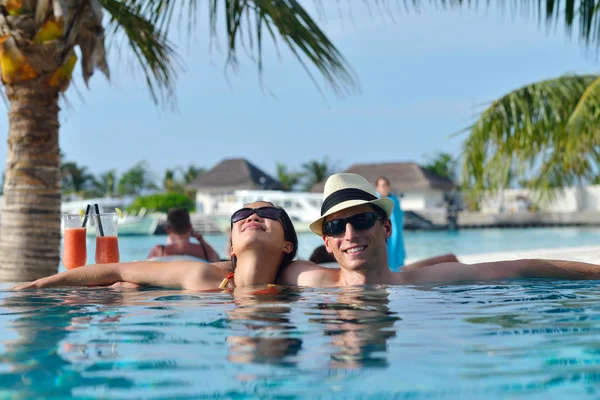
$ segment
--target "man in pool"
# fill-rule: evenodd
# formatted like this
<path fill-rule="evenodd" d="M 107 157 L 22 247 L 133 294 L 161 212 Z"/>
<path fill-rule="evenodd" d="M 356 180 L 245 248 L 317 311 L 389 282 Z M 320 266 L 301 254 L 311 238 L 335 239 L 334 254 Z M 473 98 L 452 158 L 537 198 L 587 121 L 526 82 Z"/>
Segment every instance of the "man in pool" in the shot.
<path fill-rule="evenodd" d="M 556 260 L 526 259 L 508 261 L 468 264 L 457 262 L 446 262 L 428 266 L 424 265 L 411 268 L 405 267 L 399 272 L 392 272 L 388 266 L 386 243 L 392 232 L 390 217 L 394 206 L 392 201 L 386 198 L 377 198 L 375 190 L 366 179 L 356 174 L 340 173 L 331 176 L 325 184 L 321 217 L 310 225 L 311 230 L 322 237 L 327 250 L 332 254 L 340 265 L 339 269 L 324 268 L 309 262 L 295 262 L 283 269 L 279 283 L 316 287 L 328 287 L 352 285 L 385 284 L 392 285 L 415 284 L 442 284 L 471 281 L 482 281 L 521 278 L 596 279 L 600 279 L 600 266 L 586 263 Z"/>

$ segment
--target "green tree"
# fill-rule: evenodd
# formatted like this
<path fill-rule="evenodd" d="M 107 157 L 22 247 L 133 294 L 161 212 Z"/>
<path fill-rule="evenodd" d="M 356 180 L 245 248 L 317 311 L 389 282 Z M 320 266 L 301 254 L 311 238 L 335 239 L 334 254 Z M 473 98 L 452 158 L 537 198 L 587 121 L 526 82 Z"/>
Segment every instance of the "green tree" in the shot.
<path fill-rule="evenodd" d="M 436 174 L 440 176 L 454 181 L 457 176 L 456 171 L 457 165 L 457 161 L 451 154 L 443 152 L 438 152 L 434 157 L 429 159 L 427 163 L 423 165 L 423 168 Z"/>
<path fill-rule="evenodd" d="M 101 174 L 97 177 L 94 177 L 91 184 L 93 192 L 94 197 L 98 196 L 101 197 L 105 196 L 107 197 L 111 197 L 115 195 L 117 191 L 117 180 L 118 182 L 117 172 L 114 170 L 110 170 Z"/>
<path fill-rule="evenodd" d="M 169 192 L 173 192 L 182 193 L 184 189 L 183 183 L 176 179 L 176 170 L 172 169 L 167 169 L 164 176 L 163 181 L 163 187 L 165 191 Z"/>
<path fill-rule="evenodd" d="M 302 168 L 304 172 L 304 176 L 305 180 L 304 186 L 305 190 L 309 190 L 313 186 L 324 181 L 338 170 L 337 166 L 332 165 L 330 161 L 326 157 L 322 160 L 324 161 L 312 160 L 306 163 L 302 164 Z"/>
<path fill-rule="evenodd" d="M 61 172 L 63 184 L 63 193 L 73 193 L 80 194 L 87 189 L 93 180 L 93 175 L 88 172 L 88 168 L 84 166 L 80 166 L 74 162 L 66 162 L 61 165 Z"/>
<path fill-rule="evenodd" d="M 60 233 L 60 167 L 58 103 L 59 94 L 67 89 L 80 53 L 83 77 L 86 83 L 97 68 L 109 77 L 105 51 L 105 33 L 125 38 L 145 76 L 152 97 L 156 102 L 172 100 L 175 74 L 179 58 L 167 35 L 174 15 L 179 14 L 187 19 L 193 29 L 199 8 L 196 1 L 136 0 L 0 0 L 0 63 L 1 75 L 10 107 L 9 114 L 8 150 L 2 210 L 0 217 L 0 281 L 22 281 L 42 277 L 56 272 L 59 264 Z M 200 3 L 208 6 L 210 36 L 214 36 L 221 17 L 225 22 L 229 65 L 237 66 L 237 55 L 242 34 L 247 41 L 246 49 L 254 53 L 258 68 L 262 72 L 262 50 L 264 37 L 279 38 L 288 45 L 300 62 L 307 68 L 305 59 L 321 73 L 334 90 L 339 91 L 353 86 L 355 82 L 342 56 L 300 4 L 289 0 L 234 0 L 225 2 L 212 1 Z M 31 232 L 35 232 L 36 240 L 30 241 Z"/>
<path fill-rule="evenodd" d="M 145 208 L 150 212 L 168 212 L 169 209 L 175 207 L 180 208 L 184 208 L 191 212 L 195 211 L 195 202 L 186 195 L 181 193 L 160 193 L 147 196 L 141 196 L 135 199 L 132 204 L 128 208 L 128 212 L 138 212 L 140 209 Z"/>
<path fill-rule="evenodd" d="M 278 179 L 282 184 L 284 186 L 284 190 L 288 191 L 293 190 L 295 186 L 296 186 L 300 183 L 302 178 L 304 175 L 303 173 L 299 172 L 288 171 L 287 166 L 281 163 L 277 162 L 276 164 L 277 170 L 277 175 Z"/>
<path fill-rule="evenodd" d="M 120 195 L 130 195 L 139 196 L 143 191 L 150 190 L 154 190 L 158 189 L 150 172 L 148 164 L 144 161 L 140 161 L 122 174 L 118 184 L 117 191 Z"/>
<path fill-rule="evenodd" d="M 185 185 L 187 185 L 194 181 L 194 180 L 202 174 L 206 172 L 206 169 L 201 167 L 197 167 L 193 165 L 189 165 L 186 169 L 181 168 L 183 176 L 183 181 Z"/>

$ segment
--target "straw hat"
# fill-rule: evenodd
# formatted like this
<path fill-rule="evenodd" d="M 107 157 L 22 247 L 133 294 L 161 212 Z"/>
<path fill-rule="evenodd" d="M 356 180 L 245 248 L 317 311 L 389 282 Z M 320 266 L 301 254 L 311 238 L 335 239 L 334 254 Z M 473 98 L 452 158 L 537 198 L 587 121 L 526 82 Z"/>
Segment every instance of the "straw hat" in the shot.
<path fill-rule="evenodd" d="M 371 184 L 363 177 L 359 175 L 350 173 L 338 173 L 329 177 L 325 183 L 323 195 L 323 203 L 321 209 L 321 217 L 309 225 L 311 231 L 321 236 L 323 235 L 322 227 L 325 218 L 330 215 L 339 211 L 352 207 L 364 204 L 372 204 L 382 209 L 389 218 L 391 216 L 394 205 L 393 201 L 388 198 L 378 198 L 375 190 Z"/>

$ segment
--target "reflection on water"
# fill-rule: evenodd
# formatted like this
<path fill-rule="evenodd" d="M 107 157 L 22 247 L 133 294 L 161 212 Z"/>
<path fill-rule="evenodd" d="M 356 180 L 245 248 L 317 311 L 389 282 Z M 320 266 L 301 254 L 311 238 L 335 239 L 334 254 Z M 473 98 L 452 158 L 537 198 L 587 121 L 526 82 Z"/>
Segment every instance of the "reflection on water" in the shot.
<path fill-rule="evenodd" d="M 12 338 L 3 341 L 4 348 L 0 358 L 2 365 L 0 376 L 1 387 L 0 393 L 17 395 L 22 398 L 42 394 L 46 396 L 68 396 L 75 387 L 102 385 L 124 389 L 132 387 L 131 381 L 125 377 L 86 377 L 71 365 L 71 361 L 79 361 L 89 358 L 92 352 L 95 358 L 119 358 L 115 344 L 75 344 L 66 340 L 70 332 L 88 329 L 92 323 L 113 325 L 118 322 L 120 316 L 113 311 L 115 307 L 123 304 L 121 294 L 114 292 L 86 292 L 82 294 L 75 290 L 61 293 L 39 292 L 34 295 L 27 293 L 14 293 L 2 299 L 2 319 L 4 327 L 16 334 Z"/>
<path fill-rule="evenodd" d="M 216 397 L 239 398 L 273 397 L 346 398 L 352 397 L 453 398 L 594 398 L 600 397 L 600 299 L 597 282 L 556 282 L 539 280 L 481 285 L 430 287 L 381 287 L 326 289 L 263 287 L 206 293 L 161 290 L 119 291 L 104 289 L 66 290 L 43 290 L 31 292 L 0 291 L 0 398 L 181 398 Z"/>
<path fill-rule="evenodd" d="M 296 289 L 280 287 L 275 289 L 270 293 L 259 295 L 252 294 L 252 289 L 237 288 L 233 294 L 233 301 L 237 307 L 226 313 L 233 327 L 241 325 L 245 328 L 242 335 L 232 335 L 227 337 L 227 342 L 230 346 L 230 353 L 227 360 L 238 363 L 257 363 L 272 364 L 284 366 L 293 366 L 297 364 L 295 358 L 302 346 L 302 339 L 289 337 L 291 333 L 298 329 L 290 321 L 290 312 L 294 302 L 300 297 Z"/>
<path fill-rule="evenodd" d="M 310 322 L 320 324 L 325 335 L 330 337 L 334 350 L 331 356 L 331 367 L 338 368 L 358 368 L 364 366 L 372 367 L 377 366 L 381 367 L 389 365 L 386 352 L 388 340 L 396 335 L 394 323 L 400 320 L 396 313 L 391 311 L 388 306 L 389 302 L 387 289 L 376 291 L 367 292 L 362 288 L 344 288 L 335 298 L 332 302 L 316 304 L 318 318 L 310 318 Z"/>

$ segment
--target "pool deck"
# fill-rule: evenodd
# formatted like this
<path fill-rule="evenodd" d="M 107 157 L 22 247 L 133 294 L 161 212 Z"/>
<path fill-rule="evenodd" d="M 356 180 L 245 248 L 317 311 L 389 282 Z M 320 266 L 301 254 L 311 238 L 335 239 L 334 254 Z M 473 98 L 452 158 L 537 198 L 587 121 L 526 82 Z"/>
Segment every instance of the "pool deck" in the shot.
<path fill-rule="evenodd" d="M 569 247 L 550 249 L 541 249 L 518 251 L 473 254 L 465 255 L 457 254 L 459 261 L 468 264 L 484 262 L 513 260 L 518 259 L 549 259 L 584 262 L 596 264 L 600 264 L 600 246 L 581 246 L 577 247 Z M 319 264 L 331 268 L 339 268 L 338 264 L 334 262 L 332 263 Z M 406 258 L 406 265 L 419 260 L 415 258 Z"/>
<path fill-rule="evenodd" d="M 600 264 L 600 246 L 582 246 L 578 247 L 571 247 L 517 251 L 489 253 L 463 255 L 457 254 L 459 261 L 466 263 L 476 263 L 490 261 L 496 261 L 520 259 L 534 258 L 543 259 L 553 259 L 575 261 L 587 262 L 596 264 Z M 408 258 L 407 264 L 417 260 Z"/>

